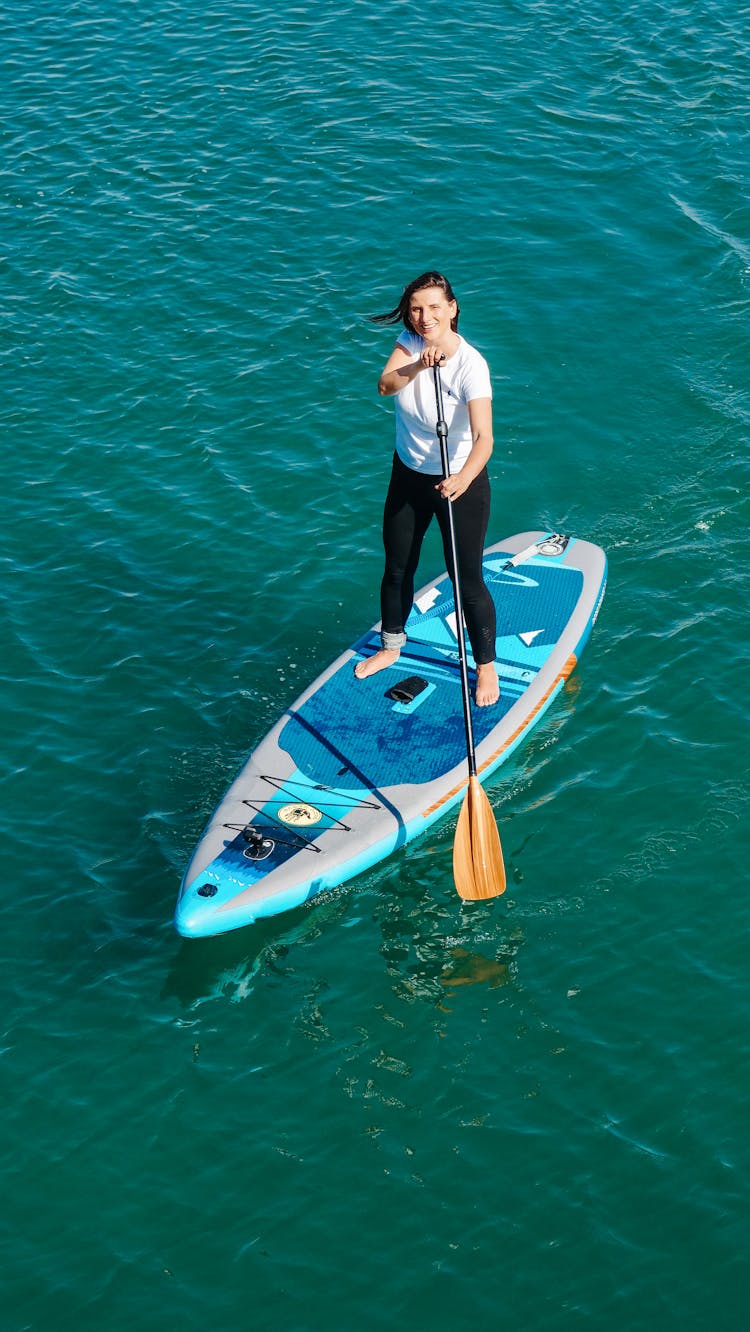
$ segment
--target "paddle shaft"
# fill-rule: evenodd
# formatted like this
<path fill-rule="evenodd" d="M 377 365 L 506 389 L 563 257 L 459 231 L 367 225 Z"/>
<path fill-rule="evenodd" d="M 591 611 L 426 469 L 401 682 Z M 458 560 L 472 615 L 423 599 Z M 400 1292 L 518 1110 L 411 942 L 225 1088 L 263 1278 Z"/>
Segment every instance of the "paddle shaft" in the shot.
<path fill-rule="evenodd" d="M 469 777 L 477 777 L 474 735 L 471 715 L 471 698 L 469 686 L 464 629 L 463 608 L 452 502 L 446 498 L 449 537 L 454 579 L 454 589 L 456 616 L 456 627 L 462 690 L 462 697 Z M 438 364 L 433 369 L 437 411 L 437 424 L 436 428 L 440 449 L 443 478 L 447 480 L 451 472 L 447 444 L 447 426 L 444 416 L 442 389 Z"/>

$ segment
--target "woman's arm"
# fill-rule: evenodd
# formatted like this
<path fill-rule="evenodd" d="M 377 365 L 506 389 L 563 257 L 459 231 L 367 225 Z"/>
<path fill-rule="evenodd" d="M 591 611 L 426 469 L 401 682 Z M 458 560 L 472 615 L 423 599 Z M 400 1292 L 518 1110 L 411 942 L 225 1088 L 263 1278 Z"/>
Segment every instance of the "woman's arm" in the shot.
<path fill-rule="evenodd" d="M 429 345 L 424 347 L 419 356 L 415 359 L 401 344 L 397 343 L 382 372 L 378 382 L 378 393 L 382 396 L 390 396 L 396 394 L 415 378 L 424 369 L 440 363 L 446 353 L 437 345 Z"/>
<path fill-rule="evenodd" d="M 445 498 L 454 500 L 464 493 L 468 487 L 487 464 L 493 449 L 492 403 L 490 398 L 477 398 L 467 403 L 473 442 L 471 450 L 461 470 L 442 481 L 436 487 Z"/>
<path fill-rule="evenodd" d="M 422 368 L 419 358 L 415 360 L 412 356 L 401 344 L 397 343 L 383 369 L 378 382 L 378 393 L 382 396 L 390 396 L 396 394 L 410 382 Z"/>

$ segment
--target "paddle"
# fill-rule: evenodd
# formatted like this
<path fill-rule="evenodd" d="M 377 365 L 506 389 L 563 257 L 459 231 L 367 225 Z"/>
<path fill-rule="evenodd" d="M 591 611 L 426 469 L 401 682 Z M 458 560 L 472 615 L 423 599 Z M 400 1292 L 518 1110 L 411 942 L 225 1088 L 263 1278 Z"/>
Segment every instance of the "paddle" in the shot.
<path fill-rule="evenodd" d="M 465 899 L 485 899 L 501 894 L 506 888 L 505 870 L 497 825 L 488 798 L 479 781 L 477 772 L 464 632 L 463 611 L 452 502 L 446 499 L 451 557 L 453 566 L 457 637 L 462 687 L 462 698 L 469 776 L 467 793 L 458 819 L 453 852 L 453 869 L 455 885 L 460 896 Z M 440 374 L 437 363 L 433 368 L 437 410 L 437 432 L 444 480 L 450 476 L 450 470 Z"/>

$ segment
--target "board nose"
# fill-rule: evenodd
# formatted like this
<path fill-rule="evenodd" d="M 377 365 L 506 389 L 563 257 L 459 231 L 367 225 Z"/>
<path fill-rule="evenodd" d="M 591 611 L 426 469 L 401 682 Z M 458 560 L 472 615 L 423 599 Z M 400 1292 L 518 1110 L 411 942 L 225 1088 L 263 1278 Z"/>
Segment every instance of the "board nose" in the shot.
<path fill-rule="evenodd" d="M 218 925 L 218 907 L 221 901 L 216 883 L 200 878 L 183 891 L 178 901 L 174 915 L 174 924 L 177 931 L 182 937 L 189 938 L 209 937 L 221 932 Z"/>

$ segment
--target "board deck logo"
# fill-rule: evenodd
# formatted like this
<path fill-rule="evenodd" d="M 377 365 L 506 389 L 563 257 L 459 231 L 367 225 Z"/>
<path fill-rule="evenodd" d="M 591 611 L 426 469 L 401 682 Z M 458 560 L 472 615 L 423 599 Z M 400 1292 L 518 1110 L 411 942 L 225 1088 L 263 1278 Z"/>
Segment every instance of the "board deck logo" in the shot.
<path fill-rule="evenodd" d="M 309 804 L 302 802 L 298 802 L 282 806 L 278 812 L 278 819 L 290 826 L 311 826 L 318 823 L 323 817 L 322 812 Z"/>

